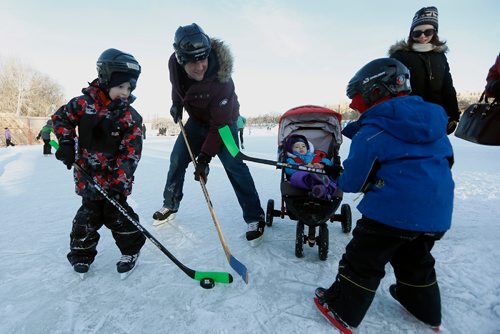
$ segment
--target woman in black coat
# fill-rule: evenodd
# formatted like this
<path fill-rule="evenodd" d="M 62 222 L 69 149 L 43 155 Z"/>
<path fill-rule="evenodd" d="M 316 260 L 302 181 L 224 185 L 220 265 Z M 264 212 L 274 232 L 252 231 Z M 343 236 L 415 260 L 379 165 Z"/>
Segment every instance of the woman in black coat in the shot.
<path fill-rule="evenodd" d="M 408 67 L 411 75 L 410 79 L 412 91 L 411 95 L 416 95 L 421 96 L 424 100 L 441 105 L 447 113 L 448 117 L 447 133 L 450 134 L 455 130 L 460 116 L 456 94 L 447 58 L 445 54 L 448 50 L 446 43 L 440 40 L 438 36 L 438 12 L 436 7 L 425 7 L 417 11 L 414 16 L 407 41 L 402 40 L 390 47 L 389 56 L 400 61 Z"/>

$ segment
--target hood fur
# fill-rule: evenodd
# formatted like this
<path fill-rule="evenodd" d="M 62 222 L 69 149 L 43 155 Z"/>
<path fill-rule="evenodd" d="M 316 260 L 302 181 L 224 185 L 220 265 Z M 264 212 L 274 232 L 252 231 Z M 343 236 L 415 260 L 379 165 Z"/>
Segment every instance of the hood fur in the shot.
<path fill-rule="evenodd" d="M 219 68 L 217 74 L 217 79 L 223 83 L 229 81 L 231 77 L 233 69 L 233 61 L 234 63 L 233 57 L 230 51 L 228 46 L 224 44 L 222 40 L 211 38 L 212 48 L 216 55 L 219 64 Z"/>
<path fill-rule="evenodd" d="M 405 40 L 400 40 L 390 47 L 388 53 L 389 57 L 397 51 L 413 51 Z M 447 53 L 448 51 L 448 46 L 445 44 L 440 46 L 436 46 L 432 52 L 443 53 Z"/>

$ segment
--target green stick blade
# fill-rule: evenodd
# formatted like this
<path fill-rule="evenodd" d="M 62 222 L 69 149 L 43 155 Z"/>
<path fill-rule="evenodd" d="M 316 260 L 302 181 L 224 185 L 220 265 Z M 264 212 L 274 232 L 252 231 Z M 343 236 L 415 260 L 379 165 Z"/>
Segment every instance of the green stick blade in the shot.
<path fill-rule="evenodd" d="M 235 141 L 230 129 L 228 125 L 226 125 L 218 130 L 223 142 L 230 153 L 233 157 L 237 157 L 236 156 L 240 151 Z"/>
<path fill-rule="evenodd" d="M 196 270 L 194 279 L 199 281 L 205 278 L 210 278 L 219 283 L 225 283 L 227 284 L 232 283 L 233 279 L 232 275 L 226 272 L 203 272 L 197 271 Z"/>

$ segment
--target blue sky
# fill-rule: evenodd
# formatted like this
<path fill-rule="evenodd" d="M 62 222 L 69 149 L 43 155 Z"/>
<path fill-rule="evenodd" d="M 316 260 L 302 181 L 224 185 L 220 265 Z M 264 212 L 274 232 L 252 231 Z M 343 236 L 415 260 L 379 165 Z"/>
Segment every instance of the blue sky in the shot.
<path fill-rule="evenodd" d="M 51 77 L 61 85 L 67 98 L 78 95 L 87 82 L 96 77 L 95 63 L 102 50 L 112 47 L 132 53 L 142 65 L 143 71 L 135 94 L 138 98 L 134 105 L 146 117 L 169 117 L 170 93 L 167 64 L 172 48 L 173 35 L 178 26 L 196 22 L 211 36 L 224 40 L 230 47 L 235 58 L 234 79 L 241 106 L 241 113 L 250 116 L 272 112 L 281 114 L 290 108 L 304 104 L 335 104 L 346 100 L 345 89 L 347 82 L 360 67 L 370 60 L 386 56 L 388 48 L 398 40 L 406 38 L 414 13 L 423 6 L 436 5 L 439 11 L 439 36 L 448 41 L 449 50 L 448 57 L 457 92 L 480 91 L 484 88 L 486 74 L 500 50 L 500 3 L 494 0 L 470 1 L 311 1 L 264 1 L 172 1 L 128 1 L 41 1 L 0 0 L 0 59 L 14 57 Z"/>

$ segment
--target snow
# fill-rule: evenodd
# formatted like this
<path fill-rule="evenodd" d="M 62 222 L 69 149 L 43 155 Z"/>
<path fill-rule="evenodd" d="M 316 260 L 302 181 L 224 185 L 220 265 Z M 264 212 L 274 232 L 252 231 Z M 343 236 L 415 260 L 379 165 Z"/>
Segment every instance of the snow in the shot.
<path fill-rule="evenodd" d="M 196 281 L 189 278 L 148 240 L 143 248 L 137 269 L 125 280 L 121 280 L 114 263 L 121 257 L 108 229 L 102 227 L 97 256 L 86 279 L 82 281 L 66 261 L 72 220 L 80 204 L 80 199 L 75 193 L 71 172 L 52 156 L 44 158 L 41 146 L 19 146 L 0 149 L 0 210 L 2 217 L 0 239 L 0 333 L 330 333 L 335 332 L 315 308 L 312 299 L 316 286 L 327 287 L 333 282 L 338 262 L 351 235 L 342 233 L 339 222 L 330 224 L 330 251 L 327 261 L 319 261 L 317 247 L 304 246 L 304 257 L 299 259 L 294 256 L 295 221 L 275 217 L 273 226 L 266 229 L 264 242 L 257 248 L 250 247 L 244 237 L 246 228 L 235 196 L 219 161 L 212 161 L 207 187 L 223 232 L 232 255 L 247 266 L 249 273 L 248 286 L 232 269 L 227 262 L 199 184 L 193 180 L 191 166 L 187 172 L 182 205 L 175 221 L 158 227 L 152 227 L 151 214 L 161 206 L 170 153 L 175 137 L 149 137 L 145 142 L 142 159 L 137 170 L 134 191 L 129 201 L 141 218 L 141 224 L 184 264 L 195 270 L 226 271 L 234 276 L 233 284 L 218 284 L 211 290 L 202 289 Z M 442 298 L 443 333 L 500 333 L 500 192 L 500 148 L 476 145 L 450 136 L 455 152 L 454 178 L 456 183 L 453 227 L 433 249 Z M 387 265 L 386 276 L 381 283 L 373 303 L 359 329 L 358 333 L 430 333 L 429 329 L 414 320 L 389 296 L 388 287 L 394 281 L 392 269 Z M 273 167 L 248 162 L 265 210 L 269 198 L 280 204 L 279 181 L 281 172 Z M 245 154 L 275 160 L 276 130 L 254 129 L 250 135 L 245 131 Z M 351 204 L 354 223 L 360 216 L 355 201 L 357 194 L 346 194 L 343 203 Z M 350 141 L 345 139 L 341 151 L 342 158 L 347 157 Z"/>

